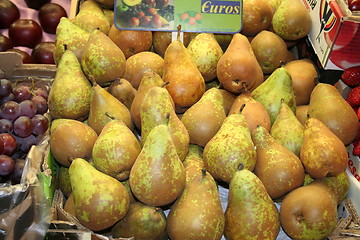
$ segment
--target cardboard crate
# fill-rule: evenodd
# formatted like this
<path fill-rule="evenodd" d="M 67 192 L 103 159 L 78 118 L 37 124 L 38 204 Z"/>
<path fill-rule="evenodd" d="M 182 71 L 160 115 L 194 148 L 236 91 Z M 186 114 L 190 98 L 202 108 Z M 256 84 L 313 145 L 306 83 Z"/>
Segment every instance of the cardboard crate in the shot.
<path fill-rule="evenodd" d="M 345 69 L 352 66 L 360 65 L 360 26 L 360 16 L 352 14 L 347 5 L 346 0 L 301 0 L 310 13 L 312 21 L 312 27 L 308 37 L 324 69 Z"/>

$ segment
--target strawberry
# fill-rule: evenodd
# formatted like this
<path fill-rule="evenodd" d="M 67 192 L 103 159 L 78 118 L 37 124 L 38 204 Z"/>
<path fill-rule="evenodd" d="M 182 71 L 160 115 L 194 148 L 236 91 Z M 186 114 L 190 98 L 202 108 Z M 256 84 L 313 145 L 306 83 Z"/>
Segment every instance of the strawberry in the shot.
<path fill-rule="evenodd" d="M 359 87 L 355 87 L 350 90 L 346 98 L 346 100 L 349 104 L 350 106 L 355 107 L 359 107 L 360 105 L 360 85 Z"/>
<path fill-rule="evenodd" d="M 354 142 L 353 143 L 354 148 L 353 149 L 353 155 L 356 156 L 360 156 L 360 139 L 359 139 Z"/>
<path fill-rule="evenodd" d="M 356 66 L 345 69 L 341 76 L 341 80 L 347 85 L 351 87 L 355 87 L 360 85 L 360 65 L 358 66 Z"/>

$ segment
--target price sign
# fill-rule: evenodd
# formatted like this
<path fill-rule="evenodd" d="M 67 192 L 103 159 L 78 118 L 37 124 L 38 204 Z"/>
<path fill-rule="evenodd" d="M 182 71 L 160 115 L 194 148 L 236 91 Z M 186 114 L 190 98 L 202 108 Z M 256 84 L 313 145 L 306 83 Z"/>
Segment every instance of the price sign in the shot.
<path fill-rule="evenodd" d="M 242 27 L 242 18 L 243 4 L 242 0 L 116 0 L 114 11 L 115 12 L 114 23 L 118 29 L 144 30 L 149 31 L 177 31 L 180 24 L 182 32 L 202 32 L 225 33 L 233 33 L 240 32 Z"/>

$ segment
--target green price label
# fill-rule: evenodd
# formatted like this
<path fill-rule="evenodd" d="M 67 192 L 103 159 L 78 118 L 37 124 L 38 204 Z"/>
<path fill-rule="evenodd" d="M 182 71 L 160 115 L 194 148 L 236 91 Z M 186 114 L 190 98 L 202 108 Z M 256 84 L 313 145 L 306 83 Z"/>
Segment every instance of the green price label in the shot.
<path fill-rule="evenodd" d="M 202 32 L 225 33 L 233 33 L 240 32 L 242 27 L 242 18 L 243 4 L 242 0 L 218 0 L 214 1 L 210 0 L 117 0 L 115 4 L 115 16 L 114 23 L 118 29 L 124 29 L 154 31 L 177 31 L 180 24 L 182 32 Z"/>

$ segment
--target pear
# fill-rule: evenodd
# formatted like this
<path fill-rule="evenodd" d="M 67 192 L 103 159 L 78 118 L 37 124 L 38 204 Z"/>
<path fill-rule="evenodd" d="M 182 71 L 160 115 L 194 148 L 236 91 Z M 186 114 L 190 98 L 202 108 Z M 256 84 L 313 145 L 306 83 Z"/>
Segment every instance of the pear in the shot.
<path fill-rule="evenodd" d="M 236 98 L 236 95 L 224 89 L 219 88 L 221 95 L 222 93 L 223 98 L 223 102 L 225 113 L 225 115 L 228 115 L 233 104 Z"/>
<path fill-rule="evenodd" d="M 99 85 L 95 83 L 91 90 L 90 103 L 90 109 L 89 113 L 88 122 L 89 126 L 93 128 L 98 135 L 100 134 L 102 130 L 106 123 L 112 120 L 111 118 L 117 119 L 125 123 L 126 126 L 131 130 L 133 130 L 133 124 L 131 118 L 130 112 L 123 103 L 122 103 L 116 98 L 110 94 L 107 90 L 103 88 Z M 107 117 L 109 116 L 112 118 Z"/>
<path fill-rule="evenodd" d="M 217 77 L 219 81 L 225 89 L 233 93 L 238 94 L 243 91 L 244 82 L 249 89 L 253 86 L 255 82 L 262 82 L 264 78 L 262 70 L 254 54 L 253 50 L 249 41 L 246 36 L 239 33 L 235 33 L 226 51 L 221 57 L 218 62 L 217 67 Z"/>
<path fill-rule="evenodd" d="M 226 117 L 224 106 L 224 100 L 222 95 L 219 89 L 214 87 L 206 91 L 199 101 L 197 102 L 188 109 L 187 109 L 180 119 L 186 128 L 190 136 L 190 143 L 199 145 L 203 147 L 207 144 L 210 139 L 214 136 L 219 129 L 223 122 Z"/>
<path fill-rule="evenodd" d="M 304 127 L 299 121 L 294 113 L 287 104 L 282 101 L 280 110 L 278 115 L 275 121 L 270 130 L 270 135 L 276 140 L 292 152 L 298 157 L 300 157 L 300 151 L 302 144 L 304 133 Z"/>
<path fill-rule="evenodd" d="M 201 174 L 196 175 L 186 187 L 181 195 L 171 207 L 167 220 L 167 232 L 171 240 L 207 240 L 209 239 L 220 240 L 222 236 L 225 223 L 225 219 L 221 203 L 216 182 L 210 174 L 203 169 Z"/>
<path fill-rule="evenodd" d="M 153 46 L 154 52 L 158 54 L 159 56 L 164 57 L 165 52 L 167 47 L 169 46 L 172 41 L 172 32 L 168 31 L 152 31 Z M 194 34 L 195 33 L 188 32 L 184 32 L 182 41 L 185 47 L 187 47 L 192 38 Z"/>
<path fill-rule="evenodd" d="M 129 210 L 124 218 L 122 219 L 111 228 L 112 237 L 117 238 L 133 238 L 137 240 L 165 240 L 164 236 L 166 236 L 166 217 L 162 209 L 158 207 L 148 206 L 140 202 L 135 202 L 129 205 Z"/>
<path fill-rule="evenodd" d="M 307 36 L 311 29 L 312 23 L 311 17 L 309 12 L 301 1 L 302 0 L 282 0 L 276 9 L 273 15 L 272 22 L 272 26 L 275 33 L 285 40 L 297 40 Z"/>
<path fill-rule="evenodd" d="M 199 33 L 192 39 L 187 48 L 187 49 L 206 82 L 214 80 L 216 77 L 216 67 L 218 62 L 220 58 L 223 54 L 223 50 L 217 41 L 213 33 Z"/>
<path fill-rule="evenodd" d="M 229 183 L 236 172 L 240 163 L 247 169 L 253 172 L 256 162 L 256 152 L 254 144 L 251 138 L 250 130 L 247 122 L 245 118 L 242 114 L 243 108 L 248 106 L 243 105 L 243 106 L 238 113 L 229 115 L 224 121 L 220 128 L 211 140 L 205 145 L 203 155 L 205 168 L 210 172 L 215 179 Z"/>
<path fill-rule="evenodd" d="M 93 231 L 100 231 L 111 227 L 125 216 L 129 208 L 129 196 L 124 186 L 117 180 L 95 169 L 92 165 L 82 158 L 75 158 L 72 162 L 69 168 L 69 172 L 76 213 L 76 217 L 83 226 Z"/>
<path fill-rule="evenodd" d="M 125 70 L 125 57 L 123 53 L 120 48 L 118 48 L 108 36 L 99 30 L 94 30 L 90 35 L 88 40 L 85 46 L 81 60 L 81 65 L 84 72 L 88 77 L 92 76 L 99 85 L 103 86 L 110 82 L 114 81 L 115 79 L 123 77 Z"/>
<path fill-rule="evenodd" d="M 89 33 L 91 33 L 95 30 L 98 29 L 104 33 L 104 34 L 108 34 L 108 33 L 110 29 L 110 25 L 100 5 L 94 0 L 88 0 L 83 2 L 80 6 L 80 9 L 78 13 L 72 20 L 73 23 Z"/>
<path fill-rule="evenodd" d="M 348 160 L 348 154 L 345 146 L 341 140 L 323 123 L 319 120 L 313 117 L 309 117 L 306 122 L 305 125 L 304 135 L 302 147 L 300 153 L 300 158 L 307 172 L 314 178 L 320 178 L 337 175 L 346 169 Z"/>
<path fill-rule="evenodd" d="M 91 155 L 92 149 L 98 136 L 94 130 L 89 126 L 81 121 L 70 119 L 57 119 L 52 122 L 50 130 L 50 148 L 55 160 L 65 167 L 69 167 L 73 158 L 83 158 L 87 160 L 91 159 Z"/>
<path fill-rule="evenodd" d="M 353 142 L 357 135 L 359 128 L 358 120 L 357 116 L 355 112 L 352 108 L 341 95 L 334 85 L 324 83 L 320 83 L 315 86 L 312 92 L 310 97 L 310 101 L 308 109 L 308 114 L 312 117 L 316 118 L 323 122 L 337 137 L 341 139 L 344 144 L 347 145 Z"/>
<path fill-rule="evenodd" d="M 90 35 L 91 34 L 82 29 L 70 21 L 70 19 L 66 17 L 62 17 L 60 20 L 56 29 L 56 33 L 54 43 L 54 48 L 53 52 L 54 58 L 55 63 L 58 64 L 63 54 L 67 50 L 71 50 L 76 56 L 80 63 L 83 50 Z"/>
<path fill-rule="evenodd" d="M 299 122 L 303 125 L 304 125 L 308 117 L 308 109 L 309 105 L 300 105 L 296 106 L 296 114 L 295 114 Z"/>
<path fill-rule="evenodd" d="M 119 78 L 117 79 L 111 83 L 107 90 L 108 90 L 109 93 L 115 97 L 121 102 L 130 110 L 133 101 L 137 93 L 137 91 L 129 82 L 129 81 L 123 78 Z"/>
<path fill-rule="evenodd" d="M 156 126 L 151 130 L 145 141 L 142 149 L 131 169 L 130 174 L 130 187 L 135 197 L 140 201 L 147 205 L 154 206 L 164 206 L 173 202 L 180 196 L 186 185 L 186 175 L 184 166 L 179 158 L 172 140 L 170 134 L 168 125 L 165 123 Z"/>
<path fill-rule="evenodd" d="M 138 201 L 135 198 L 135 197 L 132 192 L 130 187 L 130 183 L 129 178 L 127 180 L 123 181 L 121 181 L 121 182 L 127 191 L 129 195 L 130 203 L 130 204 Z"/>
<path fill-rule="evenodd" d="M 266 239 L 276 239 L 280 230 L 280 224 L 279 213 L 273 201 L 269 195 L 260 179 L 253 173 L 245 168 L 240 164 L 239 170 L 235 174 L 232 179 L 229 186 L 228 203 L 225 213 L 225 224 L 224 235 L 227 240 L 248 239 L 250 240 L 257 239 L 261 240 Z"/>
<path fill-rule="evenodd" d="M 201 169 L 204 169 L 203 152 L 203 148 L 198 145 L 194 144 L 190 144 L 189 146 L 189 150 L 183 163 L 185 167 L 186 177 L 186 184 L 189 184 L 194 177 L 195 175 L 199 174 Z"/>
<path fill-rule="evenodd" d="M 168 116 L 168 126 L 171 138 L 174 144 L 179 157 L 182 162 L 187 154 L 189 146 L 190 138 L 189 134 L 185 126 L 178 117 L 175 112 L 174 107 L 171 96 L 168 92 L 164 87 L 159 87 L 155 86 L 148 90 L 145 95 L 142 103 L 140 107 L 141 131 L 141 142 L 144 143 L 153 128 L 158 125 L 163 124 Z"/>
<path fill-rule="evenodd" d="M 270 28 L 273 15 L 273 11 L 271 6 L 268 0 L 243 0 L 243 25 L 241 31 L 241 33 L 247 36 L 251 37 L 255 36 L 262 31 Z"/>
<path fill-rule="evenodd" d="M 223 51 L 227 51 L 226 50 L 232 39 L 233 34 L 223 33 L 214 33 L 214 35 L 217 41 L 223 50 Z"/>
<path fill-rule="evenodd" d="M 84 74 L 82 70 L 79 62 L 75 55 L 72 51 L 68 50 L 63 55 L 58 65 L 54 80 L 50 89 L 48 99 L 48 106 L 50 115 L 55 119 L 61 118 L 65 118 L 79 120 L 83 120 L 88 117 L 90 105 L 90 100 L 91 84 Z"/>
<path fill-rule="evenodd" d="M 121 181 L 128 179 L 131 167 L 135 161 L 141 150 L 140 144 L 132 131 L 122 122 L 118 120 L 114 120 L 107 123 L 102 130 L 95 143 L 92 150 L 92 158 L 94 166 L 96 169 Z"/>
<path fill-rule="evenodd" d="M 65 203 L 63 209 L 68 213 L 74 217 L 76 216 L 76 211 L 75 207 L 73 194 L 70 194 Z M 67 220 L 66 218 L 65 222 Z"/>
<path fill-rule="evenodd" d="M 137 92 L 131 105 L 130 111 L 132 119 L 135 125 L 138 129 L 142 129 L 141 128 L 140 107 L 146 93 L 150 88 L 156 86 L 160 86 L 164 83 L 160 75 L 153 71 L 149 71 L 145 73 L 144 74 L 140 82 Z"/>
<path fill-rule="evenodd" d="M 296 155 L 274 139 L 264 127 L 258 126 L 252 133 L 252 138 L 256 147 L 257 160 L 254 172 L 263 183 L 268 193 L 272 199 L 277 199 L 296 188 L 303 185 L 305 172 L 301 161 Z"/>
<path fill-rule="evenodd" d="M 71 189 L 70 179 L 69 174 L 68 167 L 60 166 L 60 169 L 58 173 L 58 186 L 57 186 L 61 191 L 66 198 L 68 198 L 70 195 L 72 190 Z"/>
<path fill-rule="evenodd" d="M 164 62 L 163 75 L 162 77 L 164 82 L 170 82 L 166 87 L 174 101 L 177 112 L 185 112 L 181 109 L 185 108 L 185 109 L 193 105 L 201 98 L 205 91 L 205 81 L 199 70 L 193 60 L 187 49 L 184 45 L 180 40 L 175 40 L 170 43 L 165 52 L 164 58 Z"/>
<path fill-rule="evenodd" d="M 295 113 L 296 106 L 294 90 L 292 85 L 292 81 L 291 76 L 287 70 L 283 66 L 275 70 L 269 77 L 254 90 L 252 92 L 252 97 L 256 100 L 260 102 L 266 109 L 270 117 L 271 125 L 273 124 L 276 118 L 279 113 L 281 106 L 281 99 L 289 106 L 291 110 Z"/>

